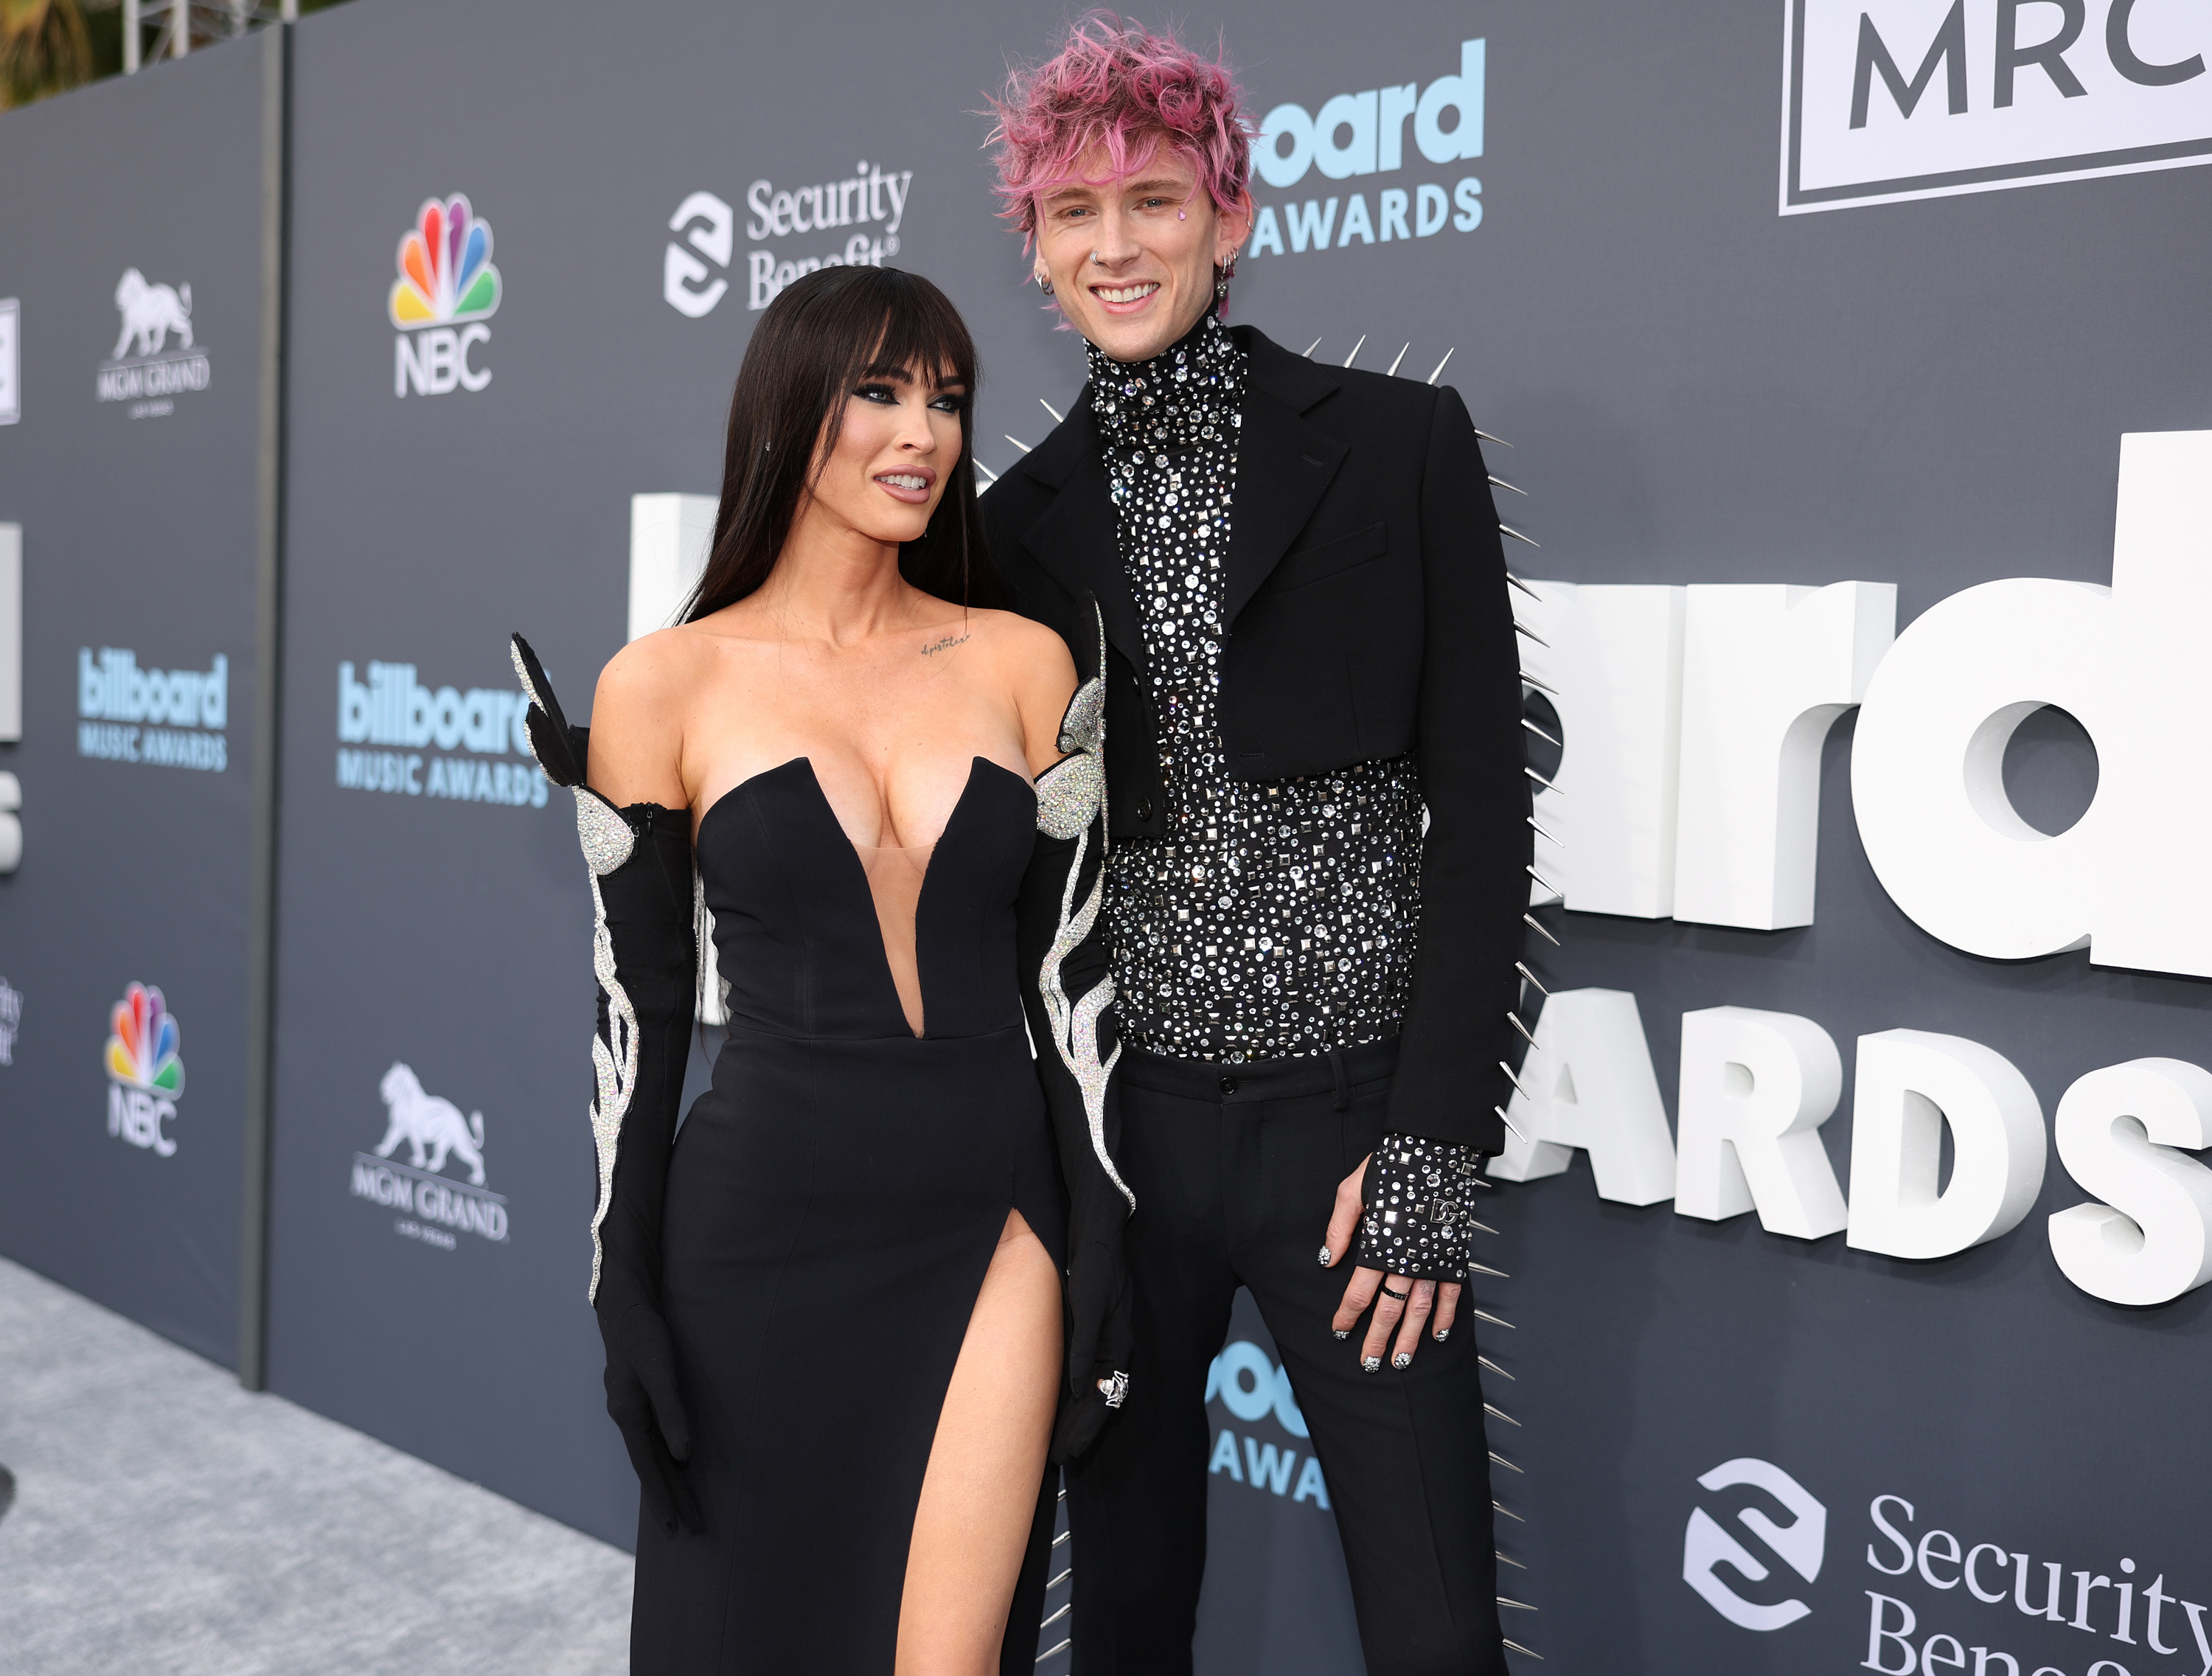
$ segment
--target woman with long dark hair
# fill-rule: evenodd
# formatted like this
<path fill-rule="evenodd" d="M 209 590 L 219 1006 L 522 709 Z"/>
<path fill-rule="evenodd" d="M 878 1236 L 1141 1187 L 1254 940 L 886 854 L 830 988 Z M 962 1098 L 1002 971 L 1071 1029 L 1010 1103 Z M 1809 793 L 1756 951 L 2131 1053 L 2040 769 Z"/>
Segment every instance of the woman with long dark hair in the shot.
<path fill-rule="evenodd" d="M 590 732 L 568 728 L 526 644 L 516 641 L 538 756 L 556 782 L 574 786 L 597 914 L 595 1303 L 606 1345 L 608 1399 L 643 1485 L 631 1651 L 635 1673 L 983 1673 L 1031 1667 L 1049 1496 L 1042 1491 L 1055 1408 L 1074 1413 L 1062 1365 L 1091 1369 L 1113 1334 L 1062 1305 L 1073 1244 L 1095 1296 L 1116 1259 L 1123 1216 L 1099 1020 L 1111 993 L 1097 918 L 1103 840 L 1097 683 L 1084 684 L 1060 635 L 994 609 L 966 419 L 977 375 L 969 335 L 942 293 L 918 276 L 863 267 L 820 270 L 788 287 L 758 321 L 735 389 L 714 548 L 684 622 L 629 645 L 601 675 Z M 676 1126 L 697 972 L 694 893 L 711 917 L 730 1023 L 708 1090 Z"/>

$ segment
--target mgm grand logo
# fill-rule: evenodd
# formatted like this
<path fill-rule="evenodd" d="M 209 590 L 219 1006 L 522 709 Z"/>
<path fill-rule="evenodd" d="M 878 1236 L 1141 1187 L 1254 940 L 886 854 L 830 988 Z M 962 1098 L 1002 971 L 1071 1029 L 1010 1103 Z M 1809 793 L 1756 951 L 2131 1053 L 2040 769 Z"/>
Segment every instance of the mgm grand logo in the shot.
<path fill-rule="evenodd" d="M 472 1111 L 465 1119 L 453 1102 L 428 1092 L 409 1066 L 396 1061 L 381 1081 L 380 1096 L 389 1112 L 386 1133 L 373 1151 L 353 1155 L 350 1190 L 353 1196 L 398 1211 L 394 1232 L 447 1250 L 456 1249 L 462 1233 L 502 1244 L 508 1239 L 507 1200 L 486 1188 L 483 1114 Z M 465 1181 L 444 1175 L 449 1162 L 465 1173 Z M 404 1144 L 408 1151 L 404 1163 L 394 1157 Z"/>
<path fill-rule="evenodd" d="M 96 393 L 100 403 L 129 402 L 132 418 L 165 416 L 174 410 L 174 398 L 205 390 L 211 376 L 208 355 L 196 343 L 191 313 L 191 286 L 149 282 L 137 268 L 125 271 L 113 296 L 120 318 L 120 333 L 109 359 L 99 367 Z"/>

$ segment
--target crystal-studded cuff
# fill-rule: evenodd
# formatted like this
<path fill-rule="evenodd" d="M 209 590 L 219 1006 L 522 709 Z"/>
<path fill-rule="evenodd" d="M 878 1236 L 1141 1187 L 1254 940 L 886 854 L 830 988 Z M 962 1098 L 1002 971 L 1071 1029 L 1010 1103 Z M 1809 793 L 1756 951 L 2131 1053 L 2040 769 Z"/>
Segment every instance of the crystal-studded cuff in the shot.
<path fill-rule="evenodd" d="M 1370 1158 L 1364 1183 L 1365 1208 L 1360 1224 L 1359 1264 L 1390 1273 L 1445 1282 L 1462 1282 L 1468 1275 L 1471 1209 L 1482 1156 L 1470 1147 L 1402 1134 L 1384 1136 Z"/>

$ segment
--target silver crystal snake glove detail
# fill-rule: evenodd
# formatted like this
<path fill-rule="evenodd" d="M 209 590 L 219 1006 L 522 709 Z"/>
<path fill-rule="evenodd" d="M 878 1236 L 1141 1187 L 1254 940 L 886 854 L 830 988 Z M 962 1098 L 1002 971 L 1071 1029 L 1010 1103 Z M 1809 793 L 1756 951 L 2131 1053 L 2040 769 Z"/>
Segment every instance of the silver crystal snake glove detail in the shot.
<path fill-rule="evenodd" d="M 589 870 L 593 909 L 593 964 L 599 987 L 590 1120 L 598 1164 L 589 1295 L 603 1335 L 609 1411 L 621 1431 L 650 1512 L 667 1528 L 702 1529 L 701 1512 L 680 1466 L 691 1452 L 690 1427 L 679 1391 L 673 1343 L 659 1304 L 661 1210 L 693 1021 L 696 964 L 693 866 L 688 811 L 645 803 L 618 809 L 587 786 L 588 730 L 569 726 L 532 648 L 518 635 L 510 649 L 530 707 L 526 719 L 533 753 L 549 779 L 574 793 L 580 839 Z"/>
<path fill-rule="evenodd" d="M 1108 932 L 1101 910 L 1105 885 L 1104 642 L 1102 622 L 1095 643 L 1077 652 L 1086 674 L 1063 714 L 1057 743 L 1065 755 L 1036 780 L 1038 838 L 1018 906 L 1018 937 L 1024 996 L 1070 1205 L 1065 1296 L 1066 1377 L 1050 1456 L 1060 1463 L 1085 1454 L 1127 1394 L 1133 1334 L 1121 1240 L 1134 1201 L 1115 1159 L 1120 1139 L 1120 1097 L 1112 1075 L 1119 1057 Z"/>
<path fill-rule="evenodd" d="M 1473 1202 L 1484 1155 L 1468 1146 L 1402 1134 L 1385 1135 L 1371 1155 L 1363 1187 L 1364 1208 L 1359 1228 L 1358 1261 L 1363 1266 L 1415 1278 L 1457 1283 L 1468 1278 Z"/>

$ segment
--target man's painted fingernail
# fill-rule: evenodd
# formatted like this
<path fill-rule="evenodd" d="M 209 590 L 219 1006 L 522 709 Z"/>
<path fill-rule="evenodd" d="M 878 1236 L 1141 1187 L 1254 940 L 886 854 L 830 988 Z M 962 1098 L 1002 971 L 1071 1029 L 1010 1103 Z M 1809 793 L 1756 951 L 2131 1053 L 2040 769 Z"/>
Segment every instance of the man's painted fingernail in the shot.
<path fill-rule="evenodd" d="M 1333 1335 L 1340 1341 L 1348 1338 L 1348 1329 L 1335 1329 Z"/>
<path fill-rule="evenodd" d="M 1362 1359 L 1361 1366 L 1365 1373 L 1373 1374 L 1379 1372 L 1382 1366 L 1382 1359 L 1378 1357 L 1366 1357 Z"/>
<path fill-rule="evenodd" d="M 1325 1245 L 1319 1249 L 1318 1260 L 1322 1266 L 1326 1267 L 1332 1266 L 1333 1257 L 1330 1248 Z"/>
<path fill-rule="evenodd" d="M 1399 1352 L 1393 1358 L 1393 1368 L 1401 1370 L 1410 1365 L 1412 1357 L 1409 1352 Z"/>
<path fill-rule="evenodd" d="M 1450 1329 L 1447 1327 L 1437 1329 L 1432 1335 L 1433 1339 L 1438 1342 L 1443 1342 L 1447 1339 Z"/>

